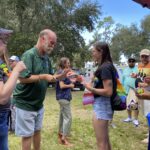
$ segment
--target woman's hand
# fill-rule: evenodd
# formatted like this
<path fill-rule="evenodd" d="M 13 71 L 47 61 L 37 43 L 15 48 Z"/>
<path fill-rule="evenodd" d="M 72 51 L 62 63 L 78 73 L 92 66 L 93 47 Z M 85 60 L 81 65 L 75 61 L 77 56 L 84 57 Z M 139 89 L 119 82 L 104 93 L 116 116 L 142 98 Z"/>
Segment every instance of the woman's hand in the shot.
<path fill-rule="evenodd" d="M 83 82 L 82 84 L 84 85 L 87 90 L 91 91 L 92 89 L 92 87 L 90 83 Z"/>
<path fill-rule="evenodd" d="M 26 67 L 23 61 L 19 61 L 16 65 L 13 70 L 19 73 L 26 69 Z"/>

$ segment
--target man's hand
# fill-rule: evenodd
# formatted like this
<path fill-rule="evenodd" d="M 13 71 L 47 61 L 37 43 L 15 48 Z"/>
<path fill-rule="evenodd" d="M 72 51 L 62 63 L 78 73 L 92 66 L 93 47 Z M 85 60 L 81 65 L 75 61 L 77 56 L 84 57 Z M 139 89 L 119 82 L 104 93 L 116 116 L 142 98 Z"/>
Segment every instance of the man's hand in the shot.
<path fill-rule="evenodd" d="M 144 93 L 138 94 L 136 91 L 136 96 L 141 99 L 149 99 L 150 101 L 150 92 L 146 90 L 144 90 Z"/>
<path fill-rule="evenodd" d="M 143 82 L 139 82 L 138 85 L 138 87 L 143 88 L 147 87 L 149 85 L 147 83 Z"/>
<path fill-rule="evenodd" d="M 52 82 L 54 79 L 53 75 L 47 74 L 40 74 L 39 76 L 39 80 L 46 80 L 48 82 Z"/>
<path fill-rule="evenodd" d="M 149 85 L 150 83 L 150 76 L 148 76 L 144 78 L 144 82 L 148 83 Z"/>

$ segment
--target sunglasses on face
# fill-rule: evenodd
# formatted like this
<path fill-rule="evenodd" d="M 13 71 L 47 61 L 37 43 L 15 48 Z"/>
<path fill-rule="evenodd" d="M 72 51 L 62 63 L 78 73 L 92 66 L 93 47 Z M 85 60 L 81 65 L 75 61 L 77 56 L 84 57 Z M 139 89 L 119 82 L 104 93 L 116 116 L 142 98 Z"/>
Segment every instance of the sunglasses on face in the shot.
<path fill-rule="evenodd" d="M 13 60 L 9 60 L 10 63 L 13 63 L 15 61 Z"/>
<path fill-rule="evenodd" d="M 141 55 L 141 58 L 146 58 L 146 59 L 150 57 L 146 55 Z"/>
<path fill-rule="evenodd" d="M 131 63 L 135 63 L 135 61 L 134 60 L 130 60 L 127 62 Z"/>

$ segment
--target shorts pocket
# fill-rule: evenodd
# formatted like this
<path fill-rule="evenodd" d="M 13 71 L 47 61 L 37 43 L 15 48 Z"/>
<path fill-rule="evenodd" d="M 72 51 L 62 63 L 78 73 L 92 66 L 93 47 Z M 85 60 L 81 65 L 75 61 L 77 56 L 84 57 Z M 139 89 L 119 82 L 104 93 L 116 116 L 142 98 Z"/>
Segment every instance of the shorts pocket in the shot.
<path fill-rule="evenodd" d="M 8 112 L 1 112 L 0 115 L 0 136 L 3 136 L 8 134 Z"/>

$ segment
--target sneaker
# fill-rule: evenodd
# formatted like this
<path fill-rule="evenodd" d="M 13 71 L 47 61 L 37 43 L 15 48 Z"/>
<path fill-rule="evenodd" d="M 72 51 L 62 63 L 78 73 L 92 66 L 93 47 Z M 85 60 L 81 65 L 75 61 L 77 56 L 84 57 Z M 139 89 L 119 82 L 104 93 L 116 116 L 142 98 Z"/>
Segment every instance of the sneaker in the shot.
<path fill-rule="evenodd" d="M 141 143 L 148 144 L 148 138 L 146 138 L 140 142 L 143 142 Z"/>
<path fill-rule="evenodd" d="M 139 126 L 139 121 L 137 120 L 133 120 L 133 124 L 137 127 Z"/>
<path fill-rule="evenodd" d="M 113 128 L 117 128 L 115 124 L 113 123 L 112 123 L 109 125 Z"/>
<path fill-rule="evenodd" d="M 130 118 L 128 118 L 123 121 L 125 122 L 131 122 L 133 120 Z"/>

